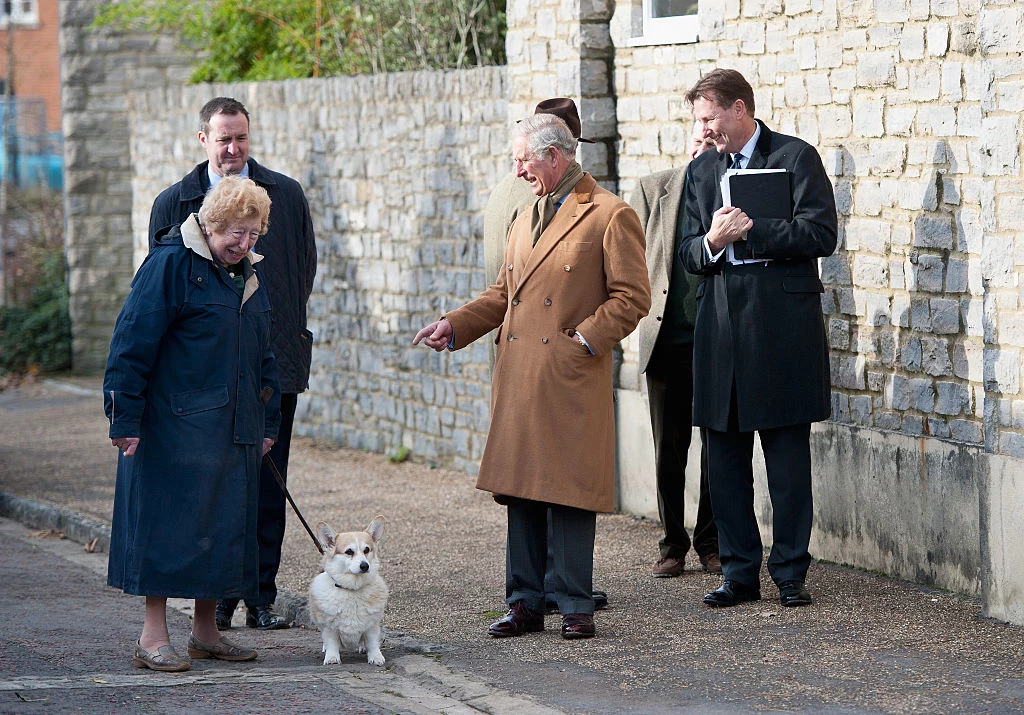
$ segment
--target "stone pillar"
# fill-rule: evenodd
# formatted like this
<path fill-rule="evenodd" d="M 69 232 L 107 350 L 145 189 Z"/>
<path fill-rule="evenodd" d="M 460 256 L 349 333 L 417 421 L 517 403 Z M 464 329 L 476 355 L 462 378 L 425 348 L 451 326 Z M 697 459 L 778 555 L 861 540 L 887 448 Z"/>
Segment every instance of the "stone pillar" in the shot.
<path fill-rule="evenodd" d="M 171 40 L 140 34 L 121 34 L 91 28 L 100 0 L 59 0 L 59 40 L 63 104 L 65 237 L 72 329 L 73 369 L 87 373 L 104 368 L 115 317 L 123 303 L 133 272 L 131 218 L 132 204 L 129 111 L 129 91 L 142 86 L 153 88 L 186 81 L 188 69 L 176 55 Z"/>
<path fill-rule="evenodd" d="M 510 0 L 507 4 L 507 44 L 510 121 L 532 113 L 536 103 L 545 98 L 563 96 L 573 98 L 579 107 L 583 136 L 596 140 L 594 145 L 581 145 L 578 157 L 584 169 L 590 172 L 606 189 L 617 190 L 618 181 L 616 156 L 617 128 L 615 100 L 612 91 L 614 51 L 608 26 L 616 4 L 610 0 L 581 0 L 575 3 L 565 3 L 558 0 Z"/>

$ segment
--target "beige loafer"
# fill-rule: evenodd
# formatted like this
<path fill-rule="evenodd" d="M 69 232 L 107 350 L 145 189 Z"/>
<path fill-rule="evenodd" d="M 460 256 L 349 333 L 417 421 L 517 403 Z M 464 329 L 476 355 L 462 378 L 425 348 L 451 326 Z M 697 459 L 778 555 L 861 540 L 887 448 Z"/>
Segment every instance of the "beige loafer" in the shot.
<path fill-rule="evenodd" d="M 190 670 L 191 665 L 190 661 L 180 656 L 170 644 L 161 646 L 156 653 L 152 653 L 142 648 L 138 641 L 132 663 L 137 668 L 146 668 L 157 671 L 168 672 L 178 672 Z"/>
<path fill-rule="evenodd" d="M 200 641 L 192 634 L 187 644 L 189 656 L 195 659 L 213 658 L 228 661 L 248 661 L 257 658 L 257 650 L 239 645 L 222 636 L 219 642 L 215 644 L 207 644 Z"/>

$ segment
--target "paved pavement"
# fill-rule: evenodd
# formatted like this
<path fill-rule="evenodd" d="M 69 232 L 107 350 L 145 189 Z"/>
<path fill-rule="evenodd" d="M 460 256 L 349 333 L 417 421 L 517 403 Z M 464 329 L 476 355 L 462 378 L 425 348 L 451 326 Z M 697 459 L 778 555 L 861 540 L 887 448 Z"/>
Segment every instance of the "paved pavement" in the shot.
<path fill-rule="evenodd" d="M 485 634 L 486 625 L 503 611 L 504 513 L 465 475 L 298 439 L 293 448 L 289 488 L 310 523 L 325 520 L 338 530 L 365 526 L 377 512 L 387 516 L 382 567 L 392 593 L 386 615 L 385 668 L 375 668 L 353 653 L 335 668 L 321 666 L 319 635 L 308 624 L 303 595 L 320 557 L 296 518 L 286 533 L 278 608 L 299 623 L 295 629 L 265 633 L 245 628 L 237 613 L 235 637 L 260 649 L 260 657 L 248 665 L 197 660 L 187 674 L 162 674 L 132 669 L 129 657 L 142 622 L 142 602 L 105 586 L 105 554 L 87 552 L 83 545 L 93 539 L 101 550 L 108 532 L 116 455 L 107 438 L 97 377 L 30 382 L 0 391 L 0 517 L 0 543 L 0 712 L 239 711 L 297 713 L 328 709 L 344 712 L 645 713 L 692 712 L 1024 712 L 1024 629 L 984 618 L 978 599 L 922 587 L 835 565 L 814 563 L 808 578 L 816 603 L 808 608 L 782 609 L 766 573 L 761 580 L 765 601 L 729 609 L 707 609 L 699 598 L 719 583 L 694 561 L 686 575 L 675 579 L 650 578 L 660 528 L 653 522 L 622 515 L 599 516 L 595 584 L 610 592 L 611 607 L 597 614 L 598 638 L 567 643 L 558 636 L 558 616 L 548 616 L 546 632 L 496 641 Z M 171 617 L 172 642 L 183 647 L 189 628 L 187 608 Z"/>

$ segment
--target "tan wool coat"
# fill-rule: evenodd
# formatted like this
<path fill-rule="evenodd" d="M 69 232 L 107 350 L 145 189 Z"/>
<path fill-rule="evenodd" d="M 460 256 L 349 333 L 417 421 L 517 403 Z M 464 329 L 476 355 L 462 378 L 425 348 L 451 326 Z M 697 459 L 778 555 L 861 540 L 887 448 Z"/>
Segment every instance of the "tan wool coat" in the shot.
<path fill-rule="evenodd" d="M 511 228 L 502 270 L 496 283 L 470 303 L 446 315 L 454 330 L 453 350 L 462 348 L 498 326 L 498 348 L 493 380 L 491 421 L 476 488 L 501 495 L 559 504 L 597 512 L 614 510 L 615 433 L 612 384 L 612 348 L 632 331 L 650 307 L 650 289 L 645 260 L 644 232 L 632 207 L 602 187 L 587 172 L 569 194 L 534 248 L 531 244 L 529 213 L 519 216 Z M 587 341 L 593 354 L 571 336 L 577 330 Z"/>

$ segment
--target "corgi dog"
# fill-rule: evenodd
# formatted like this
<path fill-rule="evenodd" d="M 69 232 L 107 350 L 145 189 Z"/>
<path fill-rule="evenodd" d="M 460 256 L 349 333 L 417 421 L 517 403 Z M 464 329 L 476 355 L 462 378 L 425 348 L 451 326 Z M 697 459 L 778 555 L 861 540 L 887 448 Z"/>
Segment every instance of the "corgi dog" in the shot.
<path fill-rule="evenodd" d="M 323 571 L 312 580 L 309 590 L 309 607 L 312 620 L 321 630 L 325 665 L 340 663 L 340 647 L 367 653 L 367 663 L 379 666 L 384 665 L 385 659 L 380 650 L 382 635 L 381 623 L 389 593 L 388 587 L 380 575 L 377 545 L 383 533 L 384 517 L 377 515 L 365 530 L 335 534 L 325 522 L 317 524 L 317 533 L 325 550 L 321 563 Z"/>

